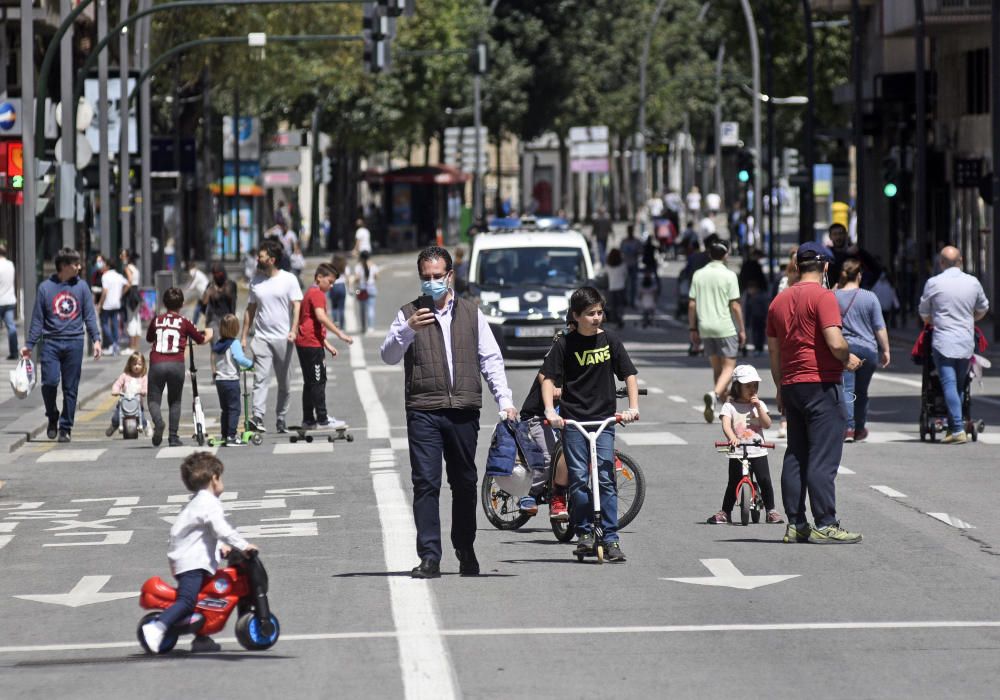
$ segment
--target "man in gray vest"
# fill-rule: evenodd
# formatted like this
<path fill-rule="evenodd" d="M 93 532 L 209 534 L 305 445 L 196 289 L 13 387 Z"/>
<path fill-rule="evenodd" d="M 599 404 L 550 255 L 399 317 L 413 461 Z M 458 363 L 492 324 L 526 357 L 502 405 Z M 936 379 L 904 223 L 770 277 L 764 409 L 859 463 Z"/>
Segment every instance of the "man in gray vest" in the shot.
<path fill-rule="evenodd" d="M 412 578 L 439 578 L 442 553 L 439 505 L 443 458 L 452 496 L 452 519 L 451 542 L 455 549 L 460 575 L 477 576 L 481 570 L 473 548 L 476 532 L 477 488 L 476 451 L 482 395 L 481 376 L 485 378 L 497 403 L 511 421 L 517 416 L 506 381 L 502 355 L 486 319 L 473 302 L 453 296 L 454 277 L 452 257 L 446 249 L 432 245 L 421 252 L 416 260 L 423 296 L 401 307 L 379 351 L 387 365 L 404 361 L 407 428 L 413 487 L 413 509 L 417 535 L 417 552 L 421 563 L 411 571 Z"/>

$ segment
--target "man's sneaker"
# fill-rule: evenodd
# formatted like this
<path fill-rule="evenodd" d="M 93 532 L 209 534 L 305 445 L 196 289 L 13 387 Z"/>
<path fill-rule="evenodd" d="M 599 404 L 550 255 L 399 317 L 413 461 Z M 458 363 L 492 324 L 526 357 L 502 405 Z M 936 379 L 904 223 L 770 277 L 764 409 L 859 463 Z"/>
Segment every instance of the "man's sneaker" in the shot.
<path fill-rule="evenodd" d="M 778 431 L 778 439 L 785 439 L 787 436 L 787 428 L 784 424 L 780 424 Z"/>
<path fill-rule="evenodd" d="M 105 433 L 106 437 L 110 437 L 114 435 L 118 431 L 118 427 L 113 424 L 106 428 Z"/>
<path fill-rule="evenodd" d="M 276 432 L 281 434 L 287 433 L 287 429 L 286 424 L 284 419 L 280 418 L 276 420 Z"/>
<path fill-rule="evenodd" d="M 238 437 L 234 436 L 230 436 L 230 437 L 226 439 L 225 446 L 228 447 L 240 447 L 245 445 Z"/>
<path fill-rule="evenodd" d="M 67 443 L 71 442 L 71 434 L 69 431 L 60 429 L 58 432 L 57 442 L 62 443 Z"/>
<path fill-rule="evenodd" d="M 191 653 L 218 652 L 222 649 L 220 644 L 214 641 L 211 637 L 203 636 L 196 636 L 192 642 L 191 647 Z"/>
<path fill-rule="evenodd" d="M 565 492 L 557 492 L 552 494 L 549 505 L 550 517 L 550 521 L 563 522 L 567 522 L 569 518 Z"/>
<path fill-rule="evenodd" d="M 626 558 L 618 541 L 604 543 L 604 557 L 606 561 L 616 563 L 625 562 Z"/>
<path fill-rule="evenodd" d="M 814 544 L 847 544 L 856 543 L 862 541 L 862 535 L 859 533 L 853 533 L 841 528 L 838 522 L 822 528 L 812 528 L 807 541 Z"/>
<path fill-rule="evenodd" d="M 57 436 L 58 428 L 58 420 L 54 421 L 50 421 L 47 426 L 46 434 L 49 440 L 55 440 Z"/>
<path fill-rule="evenodd" d="M 266 433 L 266 431 L 263 418 L 259 416 L 255 416 L 248 422 L 248 429 L 253 432 L 260 434 Z"/>
<path fill-rule="evenodd" d="M 714 515 L 708 518 L 706 522 L 709 524 L 726 524 L 730 522 L 729 517 L 727 513 L 723 511 L 719 511 Z"/>
<path fill-rule="evenodd" d="M 786 527 L 786 532 L 783 538 L 783 543 L 800 543 L 809 542 L 811 529 L 808 523 L 798 525 L 790 523 Z"/>
<path fill-rule="evenodd" d="M 319 424 L 319 427 L 334 430 L 339 430 L 346 429 L 349 425 L 344 421 L 331 416 L 327 420 L 325 423 Z"/>
<path fill-rule="evenodd" d="M 858 442 L 864 441 L 869 435 L 869 431 L 865 428 L 855 430 L 855 441 Z"/>
<path fill-rule="evenodd" d="M 705 405 L 703 414 L 707 423 L 713 423 L 715 419 L 715 411 L 716 397 L 714 392 L 706 392 L 703 397 Z"/>
<path fill-rule="evenodd" d="M 152 436 L 152 445 L 157 448 L 162 442 L 164 427 L 163 425 L 155 425 Z"/>
<path fill-rule="evenodd" d="M 963 444 L 968 441 L 968 437 L 965 431 L 954 433 L 948 435 L 942 440 L 942 444 Z"/>
<path fill-rule="evenodd" d="M 851 443 L 855 442 L 855 430 L 851 429 L 846 429 L 843 442 L 847 443 Z"/>
<path fill-rule="evenodd" d="M 783 518 L 779 512 L 775 510 L 771 510 L 767 512 L 766 523 L 771 524 L 780 524 L 785 522 Z"/>
<path fill-rule="evenodd" d="M 184 444 L 180 438 L 176 436 L 170 436 L 168 439 L 168 446 L 173 447 L 182 447 Z"/>
<path fill-rule="evenodd" d="M 574 551 L 574 555 L 584 555 L 588 556 L 593 555 L 595 544 L 595 538 L 592 531 L 580 535 L 578 539 L 577 545 Z"/>
<path fill-rule="evenodd" d="M 160 647 L 162 643 L 165 631 L 161 625 L 156 621 L 152 621 L 142 626 L 141 631 L 149 653 L 155 654 L 159 653 Z"/>
<path fill-rule="evenodd" d="M 518 504 L 520 512 L 527 515 L 532 516 L 537 514 L 538 509 L 536 499 L 530 496 L 520 497 Z"/>

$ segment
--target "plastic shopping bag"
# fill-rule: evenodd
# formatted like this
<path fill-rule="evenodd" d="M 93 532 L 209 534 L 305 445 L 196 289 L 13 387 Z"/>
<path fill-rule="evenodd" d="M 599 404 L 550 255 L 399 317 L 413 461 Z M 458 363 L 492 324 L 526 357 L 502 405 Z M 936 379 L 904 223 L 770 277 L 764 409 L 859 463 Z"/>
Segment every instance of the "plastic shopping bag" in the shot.
<path fill-rule="evenodd" d="M 30 359 L 22 357 L 15 368 L 9 372 L 10 383 L 15 396 L 20 399 L 27 398 L 34 388 L 37 382 L 37 377 L 34 364 Z"/>

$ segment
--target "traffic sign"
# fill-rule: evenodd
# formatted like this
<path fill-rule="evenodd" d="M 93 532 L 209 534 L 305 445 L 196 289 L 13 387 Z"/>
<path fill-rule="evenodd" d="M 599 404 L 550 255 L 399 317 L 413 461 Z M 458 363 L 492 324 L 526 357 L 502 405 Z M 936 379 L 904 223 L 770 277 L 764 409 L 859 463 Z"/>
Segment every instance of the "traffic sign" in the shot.
<path fill-rule="evenodd" d="M 731 147 L 739 145 L 739 122 L 726 121 L 728 122 L 720 122 L 720 145 L 724 147 Z"/>
<path fill-rule="evenodd" d="M 0 106 L 0 128 L 3 132 L 10 133 L 17 123 L 18 110 L 11 101 L 4 101 Z"/>

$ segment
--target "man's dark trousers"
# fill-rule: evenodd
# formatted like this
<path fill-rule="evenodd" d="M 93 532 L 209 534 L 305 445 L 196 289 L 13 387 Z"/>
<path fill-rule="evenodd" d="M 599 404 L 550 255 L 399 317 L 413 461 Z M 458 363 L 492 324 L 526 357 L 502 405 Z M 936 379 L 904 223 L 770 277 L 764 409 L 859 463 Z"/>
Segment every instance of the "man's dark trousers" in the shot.
<path fill-rule="evenodd" d="M 71 432 L 73 427 L 83 360 L 84 345 L 81 339 L 77 337 L 64 339 L 56 338 L 47 338 L 43 341 L 40 354 L 41 370 L 41 389 L 47 417 L 50 423 L 58 422 L 58 429 Z M 60 379 L 62 383 L 63 403 L 61 415 L 56 404 Z"/>
<path fill-rule="evenodd" d="M 451 542 L 455 549 L 464 550 L 472 548 L 476 537 L 477 485 L 477 473 L 475 459 L 479 425 L 479 410 L 444 409 L 432 411 L 407 411 L 407 426 L 413 488 L 413 510 L 417 533 L 417 553 L 420 558 L 440 561 L 442 557 L 439 504 L 443 456 L 448 480 L 452 493 L 452 519 Z"/>
<path fill-rule="evenodd" d="M 787 423 L 788 440 L 781 477 L 782 499 L 789 524 L 806 524 L 805 502 L 807 493 L 816 527 L 822 528 L 838 522 L 836 515 L 835 480 L 839 468 L 847 419 L 841 383 L 798 383 L 781 386 L 781 392 Z"/>

